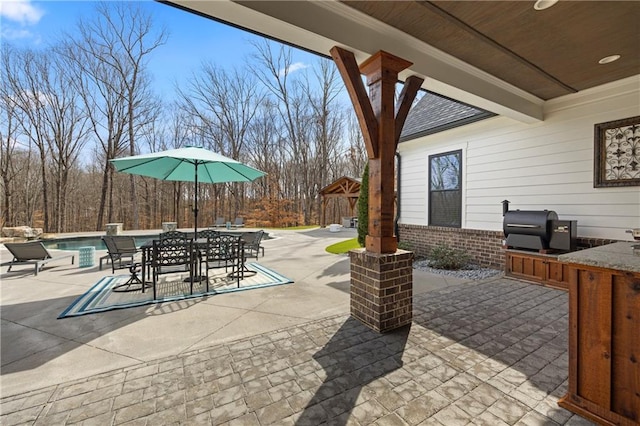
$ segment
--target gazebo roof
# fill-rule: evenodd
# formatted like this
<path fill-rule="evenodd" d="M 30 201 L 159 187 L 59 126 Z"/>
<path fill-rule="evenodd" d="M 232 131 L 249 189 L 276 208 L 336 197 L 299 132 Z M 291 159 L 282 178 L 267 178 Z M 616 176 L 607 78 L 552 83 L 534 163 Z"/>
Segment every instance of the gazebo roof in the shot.
<path fill-rule="evenodd" d="M 361 183 L 361 179 L 345 176 L 343 176 L 336 180 L 319 191 L 319 194 L 324 197 L 331 196 L 338 196 L 350 198 L 357 198 L 359 195 Z"/>

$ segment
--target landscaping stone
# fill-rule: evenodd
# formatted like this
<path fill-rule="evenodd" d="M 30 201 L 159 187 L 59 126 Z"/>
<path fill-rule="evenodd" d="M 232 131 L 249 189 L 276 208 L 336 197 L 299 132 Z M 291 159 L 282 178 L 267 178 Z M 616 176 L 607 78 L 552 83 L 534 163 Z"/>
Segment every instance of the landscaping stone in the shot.
<path fill-rule="evenodd" d="M 34 228 L 27 226 L 17 226 L 15 227 L 3 227 L 1 231 L 1 236 L 11 238 L 32 239 L 36 239 L 43 235 L 43 228 Z"/>

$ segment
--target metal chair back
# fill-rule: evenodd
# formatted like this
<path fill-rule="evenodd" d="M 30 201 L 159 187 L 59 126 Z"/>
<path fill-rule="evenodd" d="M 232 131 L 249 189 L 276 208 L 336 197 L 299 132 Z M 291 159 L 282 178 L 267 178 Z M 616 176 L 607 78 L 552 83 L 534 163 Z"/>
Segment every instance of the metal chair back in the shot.
<path fill-rule="evenodd" d="M 171 238 L 164 238 L 166 239 L 154 240 L 150 265 L 152 269 L 154 299 L 156 299 L 157 293 L 157 283 L 159 275 L 171 273 L 189 272 L 189 280 L 192 286 L 191 290 L 193 293 L 193 283 L 194 271 L 197 257 L 195 255 L 193 242 L 191 239 Z"/>
<path fill-rule="evenodd" d="M 159 238 L 162 242 L 164 240 L 171 241 L 172 241 L 177 244 L 186 242 L 189 239 L 187 233 L 180 231 L 170 231 L 166 232 L 160 233 Z"/>
<path fill-rule="evenodd" d="M 197 241 L 198 240 L 207 240 L 215 238 L 216 236 L 220 234 L 220 232 L 216 230 L 208 229 L 202 229 L 204 230 L 199 230 L 196 236 Z"/>

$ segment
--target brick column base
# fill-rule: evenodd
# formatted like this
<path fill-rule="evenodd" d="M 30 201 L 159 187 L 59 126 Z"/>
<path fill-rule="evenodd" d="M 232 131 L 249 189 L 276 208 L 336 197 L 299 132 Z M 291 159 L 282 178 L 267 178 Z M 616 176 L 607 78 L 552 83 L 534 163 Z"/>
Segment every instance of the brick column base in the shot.
<path fill-rule="evenodd" d="M 392 254 L 380 254 L 369 252 L 364 249 L 350 250 L 351 270 L 350 303 L 352 316 L 374 330 L 382 333 L 387 332 L 411 323 L 412 319 L 413 271 L 412 265 L 414 256 L 413 252 L 398 250 Z"/>

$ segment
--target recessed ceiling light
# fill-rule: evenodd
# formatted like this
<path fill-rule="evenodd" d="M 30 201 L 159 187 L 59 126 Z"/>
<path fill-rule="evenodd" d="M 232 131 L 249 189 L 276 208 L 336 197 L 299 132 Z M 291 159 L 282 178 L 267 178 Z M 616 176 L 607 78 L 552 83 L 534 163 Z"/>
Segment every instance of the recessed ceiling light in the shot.
<path fill-rule="evenodd" d="M 544 10 L 549 8 L 556 4 L 559 0 L 537 0 L 534 6 L 535 11 L 536 10 Z"/>
<path fill-rule="evenodd" d="M 615 55 L 611 55 L 603 58 L 598 61 L 599 64 L 607 64 L 613 62 L 617 60 L 622 56 L 617 54 Z"/>

